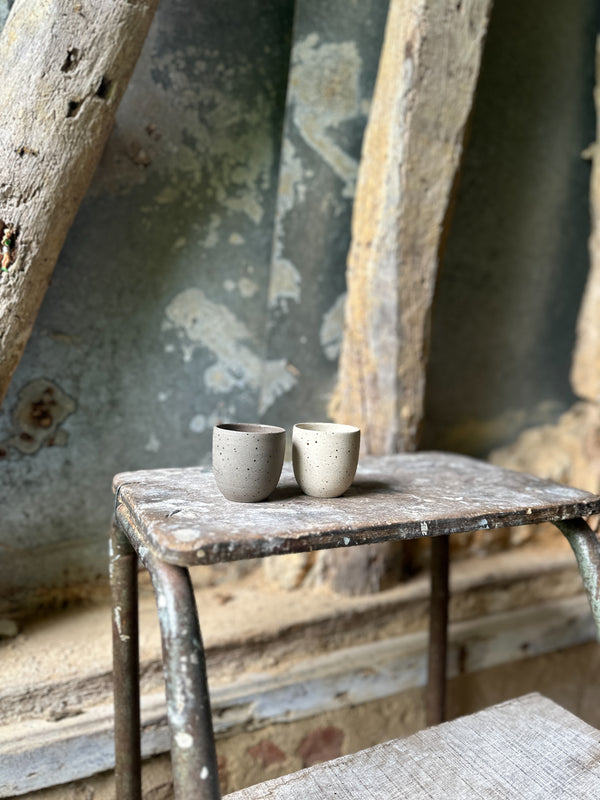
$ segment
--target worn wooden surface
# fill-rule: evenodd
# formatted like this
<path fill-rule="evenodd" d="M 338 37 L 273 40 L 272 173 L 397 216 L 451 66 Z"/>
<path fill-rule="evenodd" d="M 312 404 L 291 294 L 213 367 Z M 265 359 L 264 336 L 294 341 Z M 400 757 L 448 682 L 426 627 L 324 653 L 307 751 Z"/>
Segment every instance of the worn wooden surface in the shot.
<path fill-rule="evenodd" d="M 290 466 L 286 464 L 279 486 L 267 502 L 248 504 L 231 503 L 219 493 L 211 473 L 200 468 L 170 469 L 121 473 L 113 479 L 117 497 L 117 520 L 127 528 L 136 546 L 149 547 L 167 561 L 183 565 L 227 561 L 285 553 L 419 537 L 588 516 L 600 512 L 600 496 L 494 466 L 468 457 L 445 453 L 425 452 L 362 458 L 353 486 L 340 498 L 320 499 L 303 496 L 294 480 Z"/>
<path fill-rule="evenodd" d="M 2 270 L 0 274 L 0 404 L 24 349 L 61 248 L 99 160 L 118 105 L 125 90 L 149 28 L 158 0 L 123 0 L 79 2 L 72 0 L 16 0 L 0 37 L 0 230 L 13 231 L 7 239 L 3 234 Z"/>
<path fill-rule="evenodd" d="M 590 183 L 590 198 L 591 232 L 589 242 L 590 268 L 586 287 L 577 324 L 577 336 L 573 356 L 571 379 L 574 392 L 580 397 L 596 402 L 600 401 L 600 327 L 598 323 L 600 312 L 600 37 L 596 43 L 596 86 L 594 92 L 597 120 L 596 141 L 592 148 L 592 167 Z"/>
<path fill-rule="evenodd" d="M 463 147 L 465 131 L 473 100 L 492 0 L 444 0 L 437 2 L 391 0 L 379 71 L 362 153 L 352 224 L 352 243 L 347 267 L 348 296 L 338 384 L 329 412 L 337 421 L 355 424 L 363 430 L 365 452 L 378 454 L 415 449 L 423 410 L 430 314 L 439 260 Z"/>
<path fill-rule="evenodd" d="M 228 795 L 228 800 L 327 800 L 340 797 L 346 800 L 390 800 L 395 797 L 416 800 L 445 800 L 518 798 L 525 800 L 548 798 L 566 800 L 596 800 L 600 795 L 600 733 L 551 701 L 537 694 L 532 694 L 418 733 L 404 740 L 396 740 Z"/>

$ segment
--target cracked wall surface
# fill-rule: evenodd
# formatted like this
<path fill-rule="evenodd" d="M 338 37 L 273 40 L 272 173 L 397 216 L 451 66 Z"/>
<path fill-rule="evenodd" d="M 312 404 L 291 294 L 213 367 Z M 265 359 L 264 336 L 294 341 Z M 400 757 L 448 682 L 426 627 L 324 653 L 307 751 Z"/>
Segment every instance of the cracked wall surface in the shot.
<path fill-rule="evenodd" d="M 375 81 L 388 4 L 379 0 L 367 0 L 350 8 L 345 0 L 333 0 L 325 4 L 315 0 L 305 0 L 297 4 L 283 135 L 268 301 L 269 305 L 268 359 L 288 359 L 294 368 L 295 382 L 273 400 L 273 413 L 295 421 L 326 418 L 327 400 L 334 386 L 343 324 L 346 260 L 350 244 L 350 221 L 362 140 Z"/>
<path fill-rule="evenodd" d="M 113 500 L 110 489 L 112 475 L 120 470 L 209 463 L 212 425 L 225 420 L 261 420 L 292 427 L 299 404 L 297 394 L 317 398 L 305 413 L 324 418 L 327 392 L 321 382 L 332 382 L 341 330 L 341 303 L 354 181 L 387 8 L 387 0 L 372 0 L 350 10 L 342 0 L 327 4 L 289 0 L 226 0 L 205 9 L 184 0 L 160 6 L 91 187 L 67 239 L 26 352 L 0 412 L 0 467 L 4 502 L 0 528 L 0 604 L 9 612 L 17 611 L 26 594 L 36 602 L 59 595 L 61 587 L 103 577 L 106 570 L 106 540 Z M 328 234 L 316 236 L 310 264 L 297 258 L 317 196 Z M 64 71 L 68 71 L 80 53 L 65 53 Z M 315 345 L 318 369 L 304 355 Z M 4 23 L 10 3 L 0 3 L 0 23 Z M 306 330 L 306 344 L 296 333 Z"/>
<path fill-rule="evenodd" d="M 268 410 L 272 397 L 295 380 L 282 359 L 264 359 L 267 293 L 281 134 L 293 24 L 293 0 L 252 0 L 243 4 L 243 21 L 237 0 L 226 0 L 207 9 L 182 1 L 159 8 L 98 170 L 65 245 L 26 352 L 0 412 L 0 468 L 4 501 L 0 530 L 0 598 L 10 612 L 18 606 L 21 591 L 41 600 L 62 585 L 88 581 L 106 573 L 106 539 L 112 508 L 111 477 L 122 468 L 207 463 L 213 423 L 221 419 L 256 419 L 259 402 Z"/>
<path fill-rule="evenodd" d="M 326 419 L 341 343 L 353 192 L 388 7 L 387 0 L 226 0 L 201 8 L 187 0 L 160 6 L 91 188 L 67 238 L 33 333 L 0 412 L 0 477 L 3 501 L 0 522 L 0 605 L 12 614 L 26 602 L 60 601 L 62 588 L 105 577 L 112 475 L 130 469 L 209 464 L 212 425 L 224 420 L 262 421 L 287 427 L 302 419 Z M 589 167 L 579 155 L 594 137 L 592 94 L 594 42 L 599 17 L 592 0 L 528 4 L 526 14 L 516 0 L 495 4 L 454 218 L 434 307 L 425 445 L 482 455 L 535 423 L 554 421 L 573 399 L 567 382 L 575 319 L 587 269 Z M 11 3 L 0 0 L 0 25 Z M 65 69 L 78 56 L 65 53 Z"/>

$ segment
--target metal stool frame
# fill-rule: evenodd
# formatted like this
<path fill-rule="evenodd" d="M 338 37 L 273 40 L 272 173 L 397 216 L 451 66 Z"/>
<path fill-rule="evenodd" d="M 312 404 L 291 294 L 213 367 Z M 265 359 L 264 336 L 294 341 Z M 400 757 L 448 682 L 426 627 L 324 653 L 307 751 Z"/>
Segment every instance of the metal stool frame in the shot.
<path fill-rule="evenodd" d="M 113 633 L 115 712 L 116 795 L 119 800 L 141 800 L 140 711 L 139 688 L 139 646 L 137 596 L 138 558 L 150 574 L 159 610 L 175 795 L 178 800 L 221 800 L 204 653 L 195 600 L 187 564 L 171 564 L 152 544 L 139 517 L 132 513 L 131 503 L 122 502 L 118 492 L 111 537 L 110 573 L 113 609 Z M 455 519 L 444 533 L 442 522 L 432 540 L 431 598 L 428 681 L 426 691 L 427 721 L 430 726 L 444 720 L 448 605 L 448 542 L 450 533 L 461 529 L 472 530 L 472 526 L 457 527 Z M 516 518 L 525 522 L 552 521 L 566 536 L 574 550 L 597 624 L 600 630 L 600 590 L 597 577 L 600 573 L 600 548 L 597 538 L 582 517 L 600 511 L 600 497 L 570 489 L 578 497 L 570 505 L 563 500 L 549 509 L 534 514 L 530 508 L 520 511 Z M 118 475 L 117 487 L 126 485 L 132 476 L 139 476 L 137 487 L 154 477 L 152 472 Z M 296 551 L 316 547 L 312 538 L 294 546 Z M 399 527 L 397 534 L 392 530 L 385 538 L 404 538 Z M 347 546 L 350 536 L 338 538 L 339 546 Z M 560 491 L 558 485 L 542 482 L 551 490 Z M 349 543 L 360 543 L 359 536 Z M 222 559 L 217 554 L 212 563 Z"/>

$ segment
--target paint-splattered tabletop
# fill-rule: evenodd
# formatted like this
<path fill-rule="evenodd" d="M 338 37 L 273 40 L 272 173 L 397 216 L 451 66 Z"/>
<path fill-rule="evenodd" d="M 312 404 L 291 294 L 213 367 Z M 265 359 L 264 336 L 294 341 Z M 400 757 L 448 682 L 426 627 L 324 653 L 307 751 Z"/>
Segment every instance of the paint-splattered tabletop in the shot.
<path fill-rule="evenodd" d="M 434 452 L 362 457 L 353 486 L 340 498 L 320 499 L 304 496 L 296 485 L 290 465 L 286 464 L 278 487 L 267 501 L 252 504 L 230 502 L 220 494 L 210 470 L 199 468 L 164 469 L 121 473 L 114 478 L 113 487 L 117 494 L 116 519 L 139 547 L 145 547 L 167 562 L 183 565 L 206 564 L 294 552 L 501 527 L 589 516 L 600 512 L 600 496 L 458 455 Z"/>

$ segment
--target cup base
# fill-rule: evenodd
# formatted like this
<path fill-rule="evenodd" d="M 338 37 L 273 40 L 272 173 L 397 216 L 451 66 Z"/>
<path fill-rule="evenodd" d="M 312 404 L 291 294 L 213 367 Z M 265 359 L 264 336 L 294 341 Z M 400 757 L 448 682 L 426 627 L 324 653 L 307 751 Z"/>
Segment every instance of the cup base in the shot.
<path fill-rule="evenodd" d="M 236 492 L 229 487 L 223 488 L 217 483 L 217 487 L 227 501 L 239 503 L 253 503 L 266 502 L 275 489 L 272 489 L 267 495 L 261 494 L 257 496 L 256 494 L 250 494 L 243 492 Z"/>

